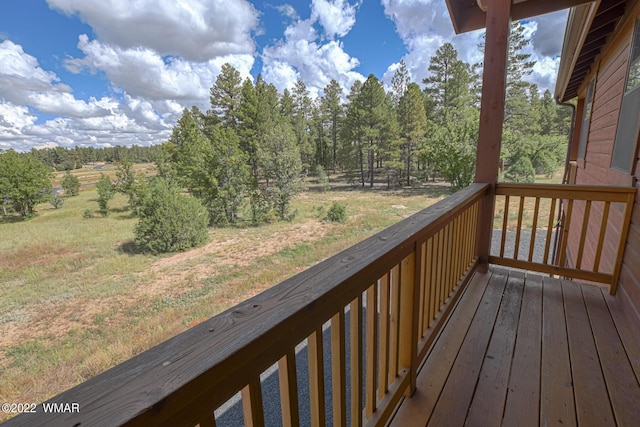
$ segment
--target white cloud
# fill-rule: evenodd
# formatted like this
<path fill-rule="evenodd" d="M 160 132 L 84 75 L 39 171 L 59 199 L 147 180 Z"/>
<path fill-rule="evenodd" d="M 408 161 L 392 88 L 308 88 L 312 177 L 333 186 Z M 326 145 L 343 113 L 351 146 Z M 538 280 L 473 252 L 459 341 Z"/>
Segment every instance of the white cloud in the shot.
<path fill-rule="evenodd" d="M 29 105 L 45 113 L 56 114 L 78 117 L 90 115 L 102 116 L 110 113 L 104 108 L 106 104 L 91 98 L 89 102 L 77 99 L 71 94 L 71 89 L 68 85 L 61 83 L 57 75 L 41 68 L 36 58 L 24 52 L 23 47 L 5 39 L 0 45 L 0 98 L 16 105 Z"/>
<path fill-rule="evenodd" d="M 251 34 L 258 24 L 258 13 L 252 5 L 245 0 L 192 0 L 188 2 L 171 0 L 107 0 L 97 1 L 75 0 L 46 0 L 50 7 L 71 15 L 76 14 L 93 28 L 101 41 L 125 49 L 143 48 L 150 49 L 162 55 L 176 55 L 192 61 L 205 61 L 218 56 L 233 54 L 251 54 L 255 49 Z"/>
<path fill-rule="evenodd" d="M 381 0 L 386 14 L 395 24 L 397 32 L 407 48 L 408 52 L 403 58 L 414 81 L 419 82 L 428 75 L 427 69 L 431 58 L 442 44 L 448 41 L 452 43 L 457 50 L 460 59 L 470 64 L 482 62 L 483 54 L 477 46 L 482 40 L 483 31 L 476 31 L 459 35 L 455 35 L 446 7 L 445 2 L 433 0 Z M 558 60 L 558 56 L 562 42 L 558 29 L 564 27 L 567 11 L 562 11 L 533 18 L 526 22 L 527 31 L 531 39 L 531 44 L 526 52 L 532 54 L 531 59 L 537 62 L 533 72 L 526 80 L 538 84 L 542 91 L 546 89 L 553 90 Z M 397 64 L 392 64 L 386 71 L 383 80 L 389 85 Z"/>
<path fill-rule="evenodd" d="M 201 105 L 208 102 L 210 89 L 225 62 L 229 63 L 239 70 L 243 78 L 249 76 L 254 59 L 251 55 L 231 55 L 218 57 L 204 62 L 190 62 L 178 57 L 164 58 L 154 51 L 146 48 L 124 49 L 106 44 L 98 40 L 89 41 L 88 35 L 80 35 L 78 47 L 86 56 L 82 59 L 67 59 L 64 64 L 70 72 L 79 73 L 85 68 L 93 72 L 104 72 L 111 83 L 131 95 L 154 100 L 172 99 Z"/>
<path fill-rule="evenodd" d="M 282 4 L 284 5 L 275 6 L 273 7 L 277 10 L 282 14 L 287 17 L 291 19 L 298 20 L 300 19 L 298 14 L 294 7 L 292 5 L 288 4 Z"/>
<path fill-rule="evenodd" d="M 316 97 L 332 79 L 338 81 L 347 91 L 356 80 L 364 80 L 364 76 L 354 70 L 359 64 L 359 60 L 345 52 L 342 42 L 332 38 L 336 36 L 341 37 L 350 31 L 355 23 L 355 11 L 357 6 L 342 0 L 331 1 L 321 0 L 313 0 L 312 5 L 311 18 L 293 22 L 284 30 L 284 39 L 263 49 L 262 56 L 263 67 L 262 72 L 265 81 L 274 84 L 279 91 L 292 88 L 298 78 L 305 83 L 312 97 Z M 315 25 L 321 23 L 325 36 L 331 40 L 321 40 Z"/>
<path fill-rule="evenodd" d="M 352 28 L 356 21 L 355 17 L 357 5 L 352 5 L 346 0 L 313 0 L 311 6 L 311 20 L 314 21 L 318 20 L 323 27 L 328 38 L 341 37 L 345 36 Z"/>

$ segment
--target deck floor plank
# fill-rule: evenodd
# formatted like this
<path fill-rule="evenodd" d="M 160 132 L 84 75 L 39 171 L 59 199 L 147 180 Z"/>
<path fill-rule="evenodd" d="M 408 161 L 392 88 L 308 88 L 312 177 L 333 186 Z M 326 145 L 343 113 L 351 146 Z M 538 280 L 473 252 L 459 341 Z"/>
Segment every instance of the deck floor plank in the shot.
<path fill-rule="evenodd" d="M 637 377 L 640 351 L 636 326 L 626 316 L 615 299 L 596 287 L 572 282 L 499 268 L 491 268 L 488 273 L 477 273 L 467 287 L 438 338 L 434 342 L 418 375 L 416 391 L 412 397 L 404 400 L 392 421 L 391 426 L 510 426 L 636 426 L 640 417 L 640 382 Z"/>
<path fill-rule="evenodd" d="M 524 274 L 520 272 L 510 272 L 498 314 L 487 350 L 483 360 L 478 382 L 469 410 L 466 421 L 466 425 L 480 425 L 497 426 L 501 424 L 506 397 L 510 371 L 507 367 L 511 365 L 515 346 L 524 287 Z"/>
<path fill-rule="evenodd" d="M 491 278 L 484 295 L 483 302 L 479 307 L 461 347 L 448 379 L 437 402 L 430 420 L 427 425 L 431 427 L 440 426 L 452 427 L 464 425 L 469 406 L 474 392 L 493 328 L 487 326 L 495 324 L 506 283 L 507 275 L 504 271 L 496 271 Z"/>
<path fill-rule="evenodd" d="M 640 424 L 640 388 L 626 353 L 603 298 L 601 288 L 584 286 L 582 290 L 587 308 L 596 345 L 601 361 L 604 376 L 617 424 L 621 426 L 630 426 Z"/>
<path fill-rule="evenodd" d="M 541 386 L 541 392 L 540 425 L 549 426 L 576 426 L 577 422 L 575 410 L 575 402 L 567 333 L 562 290 L 560 280 L 544 277 L 543 282 L 543 318 L 541 368 L 540 382 Z"/>
<path fill-rule="evenodd" d="M 476 311 L 485 291 L 490 275 L 475 275 L 468 285 L 457 306 L 433 347 L 421 370 L 423 372 L 431 372 L 431 374 L 418 376 L 418 382 L 416 391 L 413 396 L 405 401 L 394 418 L 394 424 L 399 426 L 425 425 L 430 417 L 441 392 Z"/>
<path fill-rule="evenodd" d="M 599 358 L 594 340 L 581 290 L 579 284 L 569 281 L 562 281 L 562 289 L 564 297 L 565 312 L 571 359 L 572 372 L 576 405 L 576 411 L 579 425 L 598 427 L 602 426 L 615 425 L 615 420 L 612 412 Z"/>
<path fill-rule="evenodd" d="M 539 425 L 540 405 L 540 382 L 542 339 L 542 280 L 540 275 L 527 275 L 527 285 L 524 290 L 517 336 L 509 381 L 507 398 L 502 425 L 506 427 L 512 426 L 531 427 Z"/>

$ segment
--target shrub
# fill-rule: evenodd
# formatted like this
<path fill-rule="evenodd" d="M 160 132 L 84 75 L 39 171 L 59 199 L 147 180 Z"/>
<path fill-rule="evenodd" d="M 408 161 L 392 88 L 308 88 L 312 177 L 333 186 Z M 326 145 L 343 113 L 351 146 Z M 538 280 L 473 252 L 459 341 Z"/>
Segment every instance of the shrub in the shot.
<path fill-rule="evenodd" d="M 319 183 L 321 187 L 320 187 L 323 192 L 325 191 L 329 191 L 331 188 L 329 183 L 329 179 L 324 168 L 323 169 L 322 165 L 317 165 L 316 168 L 316 173 L 318 185 Z"/>
<path fill-rule="evenodd" d="M 164 253 L 185 250 L 199 245 L 207 241 L 208 235 L 209 216 L 207 211 L 199 200 L 191 196 L 181 194 L 181 189 L 163 179 L 154 180 L 148 196 L 144 198 L 139 214 L 140 219 L 134 230 L 135 231 L 135 244 L 154 253 Z"/>
<path fill-rule="evenodd" d="M 346 205 L 336 201 L 334 201 L 331 206 L 327 212 L 326 220 L 330 222 L 344 222 L 347 220 Z"/>
<path fill-rule="evenodd" d="M 115 188 L 112 183 L 110 177 L 101 173 L 101 177 L 96 184 L 97 189 L 98 193 L 98 197 L 99 211 L 105 218 L 108 214 L 108 205 L 109 201 L 113 198 L 115 192 Z"/>
<path fill-rule="evenodd" d="M 80 184 L 81 186 L 79 179 L 68 171 L 67 171 L 62 179 L 61 186 L 66 196 L 76 196 L 79 194 Z"/>
<path fill-rule="evenodd" d="M 50 203 L 55 207 L 53 208 L 58 209 L 63 206 L 64 200 L 59 194 L 55 193 L 51 195 Z"/>
<path fill-rule="evenodd" d="M 92 210 L 87 208 L 83 213 L 83 218 L 92 218 L 93 216 L 93 212 Z"/>

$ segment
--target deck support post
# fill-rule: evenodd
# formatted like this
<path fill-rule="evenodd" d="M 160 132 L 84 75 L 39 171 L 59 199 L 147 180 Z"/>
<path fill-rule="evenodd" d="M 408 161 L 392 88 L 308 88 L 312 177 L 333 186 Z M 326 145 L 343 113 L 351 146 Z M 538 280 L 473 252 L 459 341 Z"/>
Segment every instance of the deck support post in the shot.
<path fill-rule="evenodd" d="M 491 184 L 487 193 L 480 203 L 477 244 L 476 249 L 480 262 L 479 271 L 486 271 L 491 247 L 492 229 L 495 195 L 495 186 L 498 175 L 501 141 L 503 125 L 506 85 L 506 77 L 508 46 L 508 41 L 511 24 L 510 14 L 511 10 L 511 0 L 487 0 L 486 27 L 483 80 L 477 153 L 475 182 Z"/>

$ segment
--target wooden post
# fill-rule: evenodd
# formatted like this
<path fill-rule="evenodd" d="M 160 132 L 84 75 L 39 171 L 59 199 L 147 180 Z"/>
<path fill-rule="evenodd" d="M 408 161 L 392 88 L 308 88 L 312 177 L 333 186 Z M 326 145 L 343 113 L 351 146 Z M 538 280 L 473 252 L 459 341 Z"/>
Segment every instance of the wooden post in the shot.
<path fill-rule="evenodd" d="M 503 123 L 506 86 L 506 76 L 508 41 L 511 23 L 510 16 L 511 0 L 487 0 L 485 49 L 483 79 L 476 167 L 476 173 L 475 182 L 491 184 L 489 190 L 481 203 L 479 217 L 477 246 L 476 250 L 480 260 L 480 271 L 486 271 L 490 254 L 495 194 L 495 185 L 497 180 Z"/>

